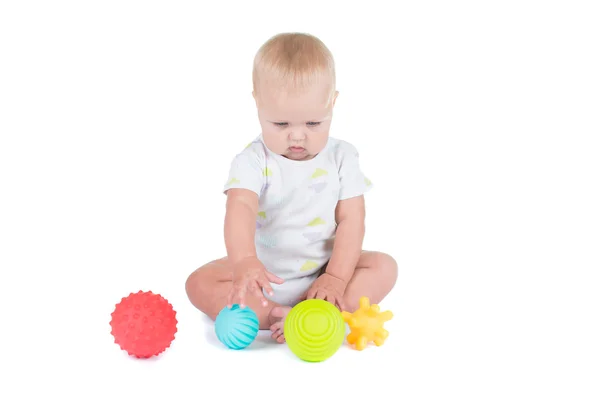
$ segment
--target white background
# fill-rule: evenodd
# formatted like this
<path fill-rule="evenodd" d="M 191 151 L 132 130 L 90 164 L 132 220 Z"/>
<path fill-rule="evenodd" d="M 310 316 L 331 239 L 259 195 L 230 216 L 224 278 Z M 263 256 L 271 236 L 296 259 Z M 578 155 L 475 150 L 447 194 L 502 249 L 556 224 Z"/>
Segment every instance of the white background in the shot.
<path fill-rule="evenodd" d="M 1 361 L 0 398 L 151 399 L 325 397 L 425 399 L 600 399 L 600 146 L 600 14 L 592 1 L 540 1 L 296 2 L 276 1 L 218 2 L 122 1 L 5 1 L 0 4 L 0 172 Z M 350 141 L 360 150 L 363 170 L 377 186 L 367 197 L 368 226 L 365 247 L 392 253 L 400 265 L 398 285 L 380 305 L 396 315 L 386 326 L 391 334 L 384 347 L 357 352 L 345 347 L 325 363 L 307 364 L 262 336 L 244 352 L 226 351 L 215 339 L 212 324 L 187 302 L 184 279 L 199 265 L 225 254 L 222 233 L 225 200 L 221 192 L 231 159 L 260 131 L 251 94 L 251 63 L 257 48 L 272 35 L 286 30 L 317 34 L 336 56 L 339 92 L 331 135 Z M 111 342 L 109 315 L 121 297 L 138 290 L 152 290 L 165 296 L 178 311 L 179 331 L 171 348 L 157 359 L 136 362 Z"/>

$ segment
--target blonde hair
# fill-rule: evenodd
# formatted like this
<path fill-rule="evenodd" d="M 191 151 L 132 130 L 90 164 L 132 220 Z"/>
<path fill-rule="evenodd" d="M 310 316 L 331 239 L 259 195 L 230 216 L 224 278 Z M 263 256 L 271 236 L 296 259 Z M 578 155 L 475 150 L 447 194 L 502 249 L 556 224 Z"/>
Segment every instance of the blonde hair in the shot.
<path fill-rule="evenodd" d="M 253 88 L 255 95 L 259 96 L 259 89 L 266 86 L 273 89 L 299 92 L 308 88 L 317 83 L 325 82 L 330 85 L 330 91 L 328 103 L 333 99 L 336 89 L 335 63 L 331 52 L 321 40 L 312 35 L 303 33 L 282 33 L 272 37 L 260 47 L 255 57 L 253 65 Z"/>

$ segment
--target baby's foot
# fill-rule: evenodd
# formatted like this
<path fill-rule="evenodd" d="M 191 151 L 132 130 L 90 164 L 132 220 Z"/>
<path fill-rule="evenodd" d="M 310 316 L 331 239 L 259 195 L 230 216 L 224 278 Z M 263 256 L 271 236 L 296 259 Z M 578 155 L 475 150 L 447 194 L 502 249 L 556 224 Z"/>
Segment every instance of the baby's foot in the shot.
<path fill-rule="evenodd" d="M 285 319 L 287 315 L 290 311 L 292 307 L 284 306 L 277 306 L 272 309 L 269 315 L 269 321 L 271 324 L 270 330 L 272 331 L 272 338 L 276 340 L 279 343 L 284 343 L 285 341 L 283 329 L 284 329 L 284 325 Z"/>

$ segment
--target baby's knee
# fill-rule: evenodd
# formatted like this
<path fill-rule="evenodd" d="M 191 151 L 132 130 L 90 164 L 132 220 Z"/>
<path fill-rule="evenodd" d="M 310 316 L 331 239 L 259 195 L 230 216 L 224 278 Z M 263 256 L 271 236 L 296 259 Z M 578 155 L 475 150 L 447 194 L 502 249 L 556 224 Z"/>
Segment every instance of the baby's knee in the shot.
<path fill-rule="evenodd" d="M 374 266 L 378 269 L 382 279 L 393 284 L 396 282 L 398 275 L 398 265 L 395 259 L 388 254 L 379 252 L 375 254 L 374 261 Z"/>
<path fill-rule="evenodd" d="M 202 298 L 204 298 L 208 291 L 210 287 L 209 283 L 210 277 L 210 272 L 207 268 L 201 267 L 196 270 L 189 275 L 185 283 L 185 287 L 187 295 L 190 300 L 194 305 L 198 305 Z"/>
<path fill-rule="evenodd" d="M 185 283 L 185 287 L 188 297 L 190 296 L 190 292 L 195 290 L 196 287 L 198 282 L 198 275 L 201 269 L 197 269 L 189 275 Z"/>

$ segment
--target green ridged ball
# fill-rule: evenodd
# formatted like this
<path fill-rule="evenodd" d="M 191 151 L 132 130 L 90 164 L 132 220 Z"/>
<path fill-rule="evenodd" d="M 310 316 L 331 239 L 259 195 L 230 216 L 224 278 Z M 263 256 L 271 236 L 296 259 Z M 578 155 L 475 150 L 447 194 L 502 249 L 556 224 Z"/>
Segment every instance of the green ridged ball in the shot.
<path fill-rule="evenodd" d="M 285 340 L 291 351 L 302 360 L 310 362 L 321 362 L 331 357 L 342 346 L 345 336 L 345 324 L 340 311 L 332 304 L 324 300 L 316 299 L 310 299 L 299 303 L 290 311 L 285 320 L 284 327 Z"/>

